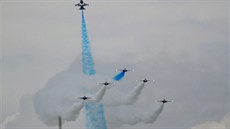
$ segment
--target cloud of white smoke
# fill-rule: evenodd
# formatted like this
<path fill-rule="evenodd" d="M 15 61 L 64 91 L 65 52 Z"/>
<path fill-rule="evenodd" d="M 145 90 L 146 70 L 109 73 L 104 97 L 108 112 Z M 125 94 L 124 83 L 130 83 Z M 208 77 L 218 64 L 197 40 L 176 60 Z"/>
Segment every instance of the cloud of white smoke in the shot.
<path fill-rule="evenodd" d="M 138 109 L 133 106 L 127 106 L 115 107 L 111 107 L 106 109 L 106 118 L 110 118 L 107 120 L 109 127 L 113 127 L 125 125 L 125 124 L 134 125 L 140 123 L 152 123 L 156 121 L 158 117 L 161 113 L 163 111 L 164 105 L 165 104 L 161 104 L 158 108 L 154 109 L 151 111 L 145 111 L 141 109 Z"/>
<path fill-rule="evenodd" d="M 99 102 L 101 99 L 103 104 L 107 106 L 130 105 L 135 103 L 140 95 L 146 83 L 141 83 L 128 93 L 124 94 L 118 93 L 120 91 L 115 90 L 115 86 L 107 90 L 110 92 L 106 95 L 106 89 L 105 85 L 100 87 L 102 88 L 96 87 L 91 90 L 88 85 L 80 82 L 75 78 L 78 77 L 78 73 L 74 72 L 71 68 L 67 71 L 58 74 L 49 80 L 46 86 L 35 95 L 34 102 L 35 110 L 41 120 L 49 126 L 54 126 L 58 124 L 58 116 L 62 117 L 63 121 L 72 121 L 76 120 L 83 106 L 83 102 L 78 102 L 80 101 L 75 98 L 86 94 L 83 93 L 86 91 L 92 95 L 93 95 L 93 101 Z M 106 96 L 103 98 L 104 94 Z M 132 118 L 127 118 L 130 119 Z"/>
<path fill-rule="evenodd" d="M 230 117 L 228 116 L 224 117 L 222 120 L 218 121 L 208 121 L 204 123 L 197 125 L 191 128 L 192 129 L 230 129 Z"/>
<path fill-rule="evenodd" d="M 20 103 L 20 105 L 18 111 L 18 113 L 16 113 L 10 116 L 8 116 L 2 124 L 1 127 L 3 129 L 12 129 L 17 127 L 18 128 L 23 128 L 40 127 L 46 127 L 46 125 L 41 122 L 38 118 L 37 115 L 34 110 L 33 103 L 33 95 L 25 95 L 21 98 Z"/>

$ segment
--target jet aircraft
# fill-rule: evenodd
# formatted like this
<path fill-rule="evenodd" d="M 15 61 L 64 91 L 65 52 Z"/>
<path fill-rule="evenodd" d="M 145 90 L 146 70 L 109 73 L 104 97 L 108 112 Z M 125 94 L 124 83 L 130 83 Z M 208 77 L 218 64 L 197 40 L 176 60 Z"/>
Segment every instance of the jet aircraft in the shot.
<path fill-rule="evenodd" d="M 88 99 L 92 99 L 92 97 L 82 96 L 84 97 L 78 97 L 78 99 L 87 100 Z"/>
<path fill-rule="evenodd" d="M 124 72 L 135 71 L 133 69 L 129 69 L 126 68 L 122 69 L 116 69 L 116 71 L 120 71 Z"/>
<path fill-rule="evenodd" d="M 146 78 L 142 80 L 138 80 L 136 81 L 141 81 L 145 83 L 152 81 L 153 82 L 155 80 L 147 80 Z"/>
<path fill-rule="evenodd" d="M 103 85 L 107 86 L 108 85 L 113 84 L 113 83 L 105 81 L 104 83 L 98 83 L 99 85 Z"/>
<path fill-rule="evenodd" d="M 174 101 L 170 101 L 163 99 L 164 100 L 159 100 L 156 102 L 160 102 L 164 104 L 165 103 L 169 102 L 173 102 Z"/>
<path fill-rule="evenodd" d="M 85 1 L 81 0 L 80 1 L 77 5 L 76 3 L 75 6 L 79 6 L 80 7 L 79 10 L 85 10 L 85 7 L 83 6 L 88 6 L 90 5 L 83 2 Z"/>

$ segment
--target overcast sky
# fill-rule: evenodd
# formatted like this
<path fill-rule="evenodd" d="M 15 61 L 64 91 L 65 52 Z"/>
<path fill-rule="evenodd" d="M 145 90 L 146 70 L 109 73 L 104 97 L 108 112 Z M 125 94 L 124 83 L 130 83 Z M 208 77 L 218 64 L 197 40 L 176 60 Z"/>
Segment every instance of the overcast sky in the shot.
<path fill-rule="evenodd" d="M 123 1 L 107 0 L 94 0 L 87 1 L 90 5 L 85 12 L 85 16 L 92 50 L 97 72 L 98 80 L 105 80 L 115 75 L 115 69 L 120 68 L 127 67 L 135 69 L 135 72 L 129 73 L 126 77 L 119 85 L 123 87 L 122 90 L 127 91 L 132 89 L 136 84 L 135 80 L 144 78 L 145 77 L 156 80 L 155 85 L 151 84 L 144 89 L 142 96 L 139 101 L 139 107 L 144 104 L 149 105 L 157 99 L 165 98 L 174 100 L 176 102 L 165 105 L 165 108 L 157 121 L 153 124 L 140 124 L 128 127 L 148 128 L 148 129 L 160 127 L 163 128 L 188 129 L 208 121 L 221 121 L 228 113 L 229 96 L 228 73 L 228 17 L 228 8 L 227 0 L 177 0 L 173 1 L 161 0 L 127 0 Z M 81 76 L 81 12 L 73 5 L 79 1 L 65 0 L 52 0 L 48 1 L 40 0 L 19 0 L 17 1 L 9 0 L 1 4 L 1 18 L 0 22 L 2 26 L 1 31 L 1 64 L 2 69 L 1 80 L 1 108 L 3 108 L 0 118 L 1 122 L 9 115 L 14 114 L 18 110 L 20 99 L 23 95 L 29 94 L 33 94 L 44 87 L 47 81 L 59 73 L 75 66 Z M 85 121 L 82 114 L 77 122 Z M 96 84 L 97 80 L 91 80 Z M 74 126 L 79 124 L 73 123 Z"/>

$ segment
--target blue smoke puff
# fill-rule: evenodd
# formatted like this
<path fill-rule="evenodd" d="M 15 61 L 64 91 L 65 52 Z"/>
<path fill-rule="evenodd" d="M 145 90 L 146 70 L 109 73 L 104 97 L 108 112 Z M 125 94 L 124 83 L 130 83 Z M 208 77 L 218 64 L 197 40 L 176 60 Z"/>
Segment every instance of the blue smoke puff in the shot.
<path fill-rule="evenodd" d="M 118 73 L 113 79 L 116 81 L 119 81 L 124 77 L 125 73 L 126 72 L 121 71 L 123 72 Z"/>

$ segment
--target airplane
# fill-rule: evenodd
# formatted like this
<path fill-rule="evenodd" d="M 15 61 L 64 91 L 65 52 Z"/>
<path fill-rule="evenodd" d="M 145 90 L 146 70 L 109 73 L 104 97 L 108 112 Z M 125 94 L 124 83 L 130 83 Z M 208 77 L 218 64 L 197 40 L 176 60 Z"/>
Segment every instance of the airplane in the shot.
<path fill-rule="evenodd" d="M 88 99 L 92 99 L 92 97 L 82 96 L 84 97 L 78 97 L 78 99 L 87 100 Z"/>
<path fill-rule="evenodd" d="M 164 104 L 165 103 L 169 102 L 173 102 L 174 101 L 170 101 L 163 99 L 164 100 L 159 100 L 156 102 L 160 102 Z"/>
<path fill-rule="evenodd" d="M 146 78 L 142 80 L 138 80 L 136 81 L 141 81 L 145 83 L 149 82 L 150 81 L 155 81 L 153 80 L 147 80 Z"/>
<path fill-rule="evenodd" d="M 135 71 L 132 69 L 133 70 L 129 69 L 123 68 L 125 69 L 116 69 L 116 71 L 128 72 L 129 71 Z"/>
<path fill-rule="evenodd" d="M 79 6 L 80 7 L 79 10 L 85 10 L 84 6 L 89 6 L 89 4 L 84 3 L 83 0 L 79 0 L 81 1 L 77 4 L 75 4 L 75 6 Z"/>
<path fill-rule="evenodd" d="M 99 85 L 103 85 L 108 86 L 106 85 L 114 84 L 106 81 L 103 83 L 98 83 Z"/>

